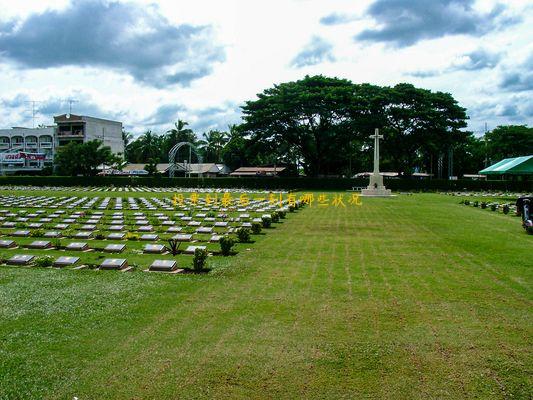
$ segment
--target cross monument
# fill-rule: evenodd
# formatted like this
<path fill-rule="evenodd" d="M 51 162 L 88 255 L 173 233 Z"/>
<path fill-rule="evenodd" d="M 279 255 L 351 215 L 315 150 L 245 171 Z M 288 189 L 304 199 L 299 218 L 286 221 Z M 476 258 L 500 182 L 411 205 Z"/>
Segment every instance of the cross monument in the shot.
<path fill-rule="evenodd" d="M 374 167 L 372 175 L 370 177 L 370 181 L 367 189 L 363 189 L 361 193 L 364 196 L 391 196 L 391 189 L 386 189 L 383 183 L 383 178 L 380 173 L 379 168 L 379 139 L 383 139 L 383 135 L 379 135 L 379 129 L 375 128 L 375 134 L 369 137 L 374 139 Z"/>

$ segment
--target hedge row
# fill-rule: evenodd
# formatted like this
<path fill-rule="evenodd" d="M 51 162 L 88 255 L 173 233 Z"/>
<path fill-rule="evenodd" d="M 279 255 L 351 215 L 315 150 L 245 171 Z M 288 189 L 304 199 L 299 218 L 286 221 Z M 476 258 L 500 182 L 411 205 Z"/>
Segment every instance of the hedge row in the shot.
<path fill-rule="evenodd" d="M 2 176 L 0 180 L 0 185 L 62 186 L 122 186 L 173 187 L 206 187 L 229 188 L 268 189 L 335 190 L 347 190 L 356 187 L 366 187 L 369 179 L 327 178 L 257 178 L 253 177 L 243 178 L 226 177 L 222 178 L 177 178 L 155 177 L 122 177 L 118 176 L 100 177 L 90 177 L 30 176 Z M 385 183 L 388 188 L 395 190 L 433 191 L 438 190 L 480 190 L 533 192 L 533 181 L 482 181 L 460 180 L 455 181 L 418 179 L 386 179 Z"/>

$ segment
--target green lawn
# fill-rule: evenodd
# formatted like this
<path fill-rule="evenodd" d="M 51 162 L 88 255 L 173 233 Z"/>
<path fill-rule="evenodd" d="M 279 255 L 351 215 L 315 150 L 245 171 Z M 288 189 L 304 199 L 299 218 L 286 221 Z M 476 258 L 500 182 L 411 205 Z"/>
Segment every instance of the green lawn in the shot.
<path fill-rule="evenodd" d="M 291 215 L 255 244 L 231 258 L 213 257 L 214 273 L 202 276 L 0 267 L 0 399 L 110 399 L 227 398 L 413 399 L 446 398 L 532 398 L 533 236 L 525 235 L 518 218 L 457 204 L 460 199 L 441 195 L 415 195 L 384 199 L 365 199 L 362 207 L 328 208 L 309 207 Z"/>

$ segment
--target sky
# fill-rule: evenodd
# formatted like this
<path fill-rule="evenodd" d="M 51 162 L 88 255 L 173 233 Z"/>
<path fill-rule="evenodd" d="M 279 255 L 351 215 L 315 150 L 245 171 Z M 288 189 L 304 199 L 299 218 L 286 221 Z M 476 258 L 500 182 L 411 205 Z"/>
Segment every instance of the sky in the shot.
<path fill-rule="evenodd" d="M 227 130 L 227 125 L 240 122 L 240 105 L 276 84 L 318 74 L 386 86 L 408 81 L 418 87 L 451 93 L 466 110 L 470 119 L 468 129 L 478 134 L 504 124 L 533 124 L 533 0 L 223 0 L 108 1 L 104 0 L 0 0 L 0 128 L 53 124 L 52 116 L 69 112 L 121 121 L 127 130 L 137 135 L 149 129 L 160 134 L 171 128 L 178 118 L 187 121 L 198 135 L 211 129 Z"/>

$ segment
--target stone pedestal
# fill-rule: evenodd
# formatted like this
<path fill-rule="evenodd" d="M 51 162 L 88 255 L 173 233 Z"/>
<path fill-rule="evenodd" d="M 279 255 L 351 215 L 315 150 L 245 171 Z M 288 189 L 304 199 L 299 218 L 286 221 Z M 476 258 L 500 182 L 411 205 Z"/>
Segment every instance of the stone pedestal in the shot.
<path fill-rule="evenodd" d="M 383 187 L 381 188 L 370 188 L 364 189 L 361 191 L 361 195 L 367 197 L 386 197 L 391 196 L 391 190 Z"/>

